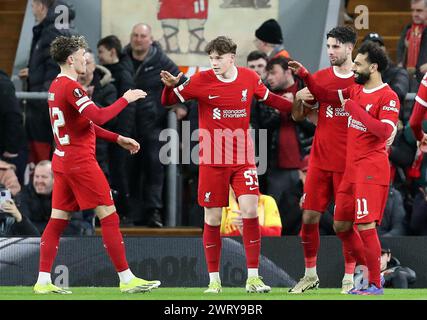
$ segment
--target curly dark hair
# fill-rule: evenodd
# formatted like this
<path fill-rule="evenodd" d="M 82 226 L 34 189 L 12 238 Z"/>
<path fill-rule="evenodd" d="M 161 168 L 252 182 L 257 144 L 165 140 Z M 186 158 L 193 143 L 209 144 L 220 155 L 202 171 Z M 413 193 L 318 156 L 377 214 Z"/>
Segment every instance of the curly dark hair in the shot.
<path fill-rule="evenodd" d="M 87 49 L 88 45 L 84 36 L 73 36 L 69 37 L 63 36 L 59 36 L 51 43 L 50 48 L 50 54 L 54 61 L 61 65 L 65 63 L 68 57 L 80 49 Z"/>
<path fill-rule="evenodd" d="M 237 45 L 234 43 L 232 39 L 225 36 L 219 36 L 208 43 L 205 48 L 205 53 L 210 54 L 215 51 L 220 55 L 231 53 L 236 54 L 237 49 Z"/>
<path fill-rule="evenodd" d="M 371 63 L 372 64 L 374 63 L 378 65 L 378 71 L 381 72 L 385 70 L 387 68 L 388 64 L 388 58 L 386 53 L 382 49 L 378 43 L 370 41 L 365 41 L 358 50 L 359 55 L 360 54 L 368 54 L 367 59 L 367 61 Z"/>
<path fill-rule="evenodd" d="M 327 39 L 332 38 L 336 39 L 342 43 L 350 43 L 354 45 L 356 44 L 357 39 L 357 35 L 355 31 L 352 27 L 348 26 L 340 26 L 332 29 L 327 33 L 326 38 Z"/>

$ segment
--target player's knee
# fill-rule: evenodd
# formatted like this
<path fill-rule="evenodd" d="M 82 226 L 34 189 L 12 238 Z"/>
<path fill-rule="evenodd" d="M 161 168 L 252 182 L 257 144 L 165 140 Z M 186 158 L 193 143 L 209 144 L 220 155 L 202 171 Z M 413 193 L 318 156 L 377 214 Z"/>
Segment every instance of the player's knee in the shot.
<path fill-rule="evenodd" d="M 352 222 L 342 221 L 334 221 L 333 226 L 333 230 L 334 228 L 335 233 L 341 232 L 345 232 L 349 230 L 353 227 L 353 223 Z"/>
<path fill-rule="evenodd" d="M 305 210 L 303 211 L 302 222 L 305 224 L 315 224 L 320 222 L 321 214 L 319 212 L 311 210 Z"/>

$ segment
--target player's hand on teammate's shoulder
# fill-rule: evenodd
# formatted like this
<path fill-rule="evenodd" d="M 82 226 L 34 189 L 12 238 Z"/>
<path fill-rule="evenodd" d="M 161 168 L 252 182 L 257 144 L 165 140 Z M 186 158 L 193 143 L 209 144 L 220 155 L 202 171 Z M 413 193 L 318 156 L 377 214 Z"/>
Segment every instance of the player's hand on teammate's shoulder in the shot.
<path fill-rule="evenodd" d="M 129 103 L 131 103 L 139 99 L 145 98 L 147 95 L 148 94 L 144 91 L 139 89 L 130 89 L 124 93 L 123 96 L 128 102 Z"/>
<path fill-rule="evenodd" d="M 183 73 L 181 72 L 176 76 L 174 76 L 170 73 L 168 71 L 162 70 L 160 73 L 161 80 L 164 84 L 165 86 L 170 87 L 174 87 L 178 84 L 180 80 L 183 75 Z"/>
<path fill-rule="evenodd" d="M 123 148 L 130 151 L 131 154 L 136 154 L 140 149 L 140 144 L 132 138 L 126 137 L 119 135 L 118 140 L 117 138 L 117 143 Z"/>

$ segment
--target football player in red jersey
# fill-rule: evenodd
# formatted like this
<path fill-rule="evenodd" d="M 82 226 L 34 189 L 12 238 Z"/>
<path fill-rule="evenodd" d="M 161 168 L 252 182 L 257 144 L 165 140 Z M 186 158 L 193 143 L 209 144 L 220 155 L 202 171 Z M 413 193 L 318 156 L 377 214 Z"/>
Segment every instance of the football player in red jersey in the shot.
<path fill-rule="evenodd" d="M 254 158 L 253 144 L 249 134 L 250 107 L 253 96 L 273 107 L 290 112 L 292 105 L 288 100 L 270 93 L 256 73 L 251 69 L 235 66 L 236 44 L 228 38 L 221 35 L 207 44 L 205 51 L 209 56 L 212 69 L 195 74 L 183 84 L 175 88 L 182 74 L 175 76 L 165 71 L 161 71 L 161 79 L 165 85 L 162 97 L 162 104 L 170 105 L 194 99 L 199 102 L 199 128 L 200 154 L 198 202 L 205 209 L 205 223 L 203 235 L 203 242 L 210 279 L 210 283 L 206 293 L 218 293 L 222 291 L 219 273 L 221 246 L 220 227 L 223 207 L 228 207 L 229 185 L 235 191 L 243 219 L 243 238 L 248 270 L 248 278 L 246 284 L 246 292 L 268 292 L 272 289 L 263 283 L 258 271 L 261 242 L 257 210 L 259 191 L 257 173 Z"/>
<path fill-rule="evenodd" d="M 77 81 L 77 76 L 86 72 L 86 60 L 84 55 L 87 45 L 84 37 L 61 37 L 55 39 L 51 45 L 51 56 L 60 65 L 61 73 L 53 81 L 48 92 L 48 102 L 51 121 L 56 147 L 53 157 L 52 166 L 55 181 L 52 194 L 52 210 L 51 217 L 42 235 L 40 243 L 40 260 L 38 280 L 34 287 L 34 292 L 40 294 L 54 293 L 67 294 L 72 292 L 52 285 L 50 272 L 58 249 L 60 236 L 71 218 L 73 211 L 95 208 L 95 212 L 100 221 L 104 245 L 114 265 L 120 280 L 120 291 L 128 293 L 144 292 L 160 286 L 160 281 L 148 281 L 135 277 L 129 268 L 126 258 L 123 239 L 119 229 L 119 218 L 116 211 L 108 183 L 95 158 L 95 141 L 97 137 L 116 143 L 133 154 L 139 151 L 140 145 L 134 140 L 103 129 L 99 126 L 113 118 L 130 103 L 146 96 L 145 92 L 141 90 L 129 90 L 123 96 L 110 106 L 103 108 L 98 108 L 91 100 L 85 91 Z"/>
<path fill-rule="evenodd" d="M 387 84 L 382 82 L 381 73 L 387 66 L 387 57 L 377 43 L 367 42 L 360 47 L 352 68 L 356 84 L 343 90 L 329 90 L 319 86 L 306 69 L 298 62 L 291 62 L 290 67 L 300 76 L 304 79 L 311 93 L 319 100 L 334 103 L 341 103 L 345 110 L 349 112 L 347 138 L 346 165 L 343 177 L 337 193 L 334 217 L 334 228 L 342 241 L 346 243 L 356 261 L 365 261 L 369 272 L 369 286 L 360 290 L 350 290 L 348 293 L 366 295 L 379 295 L 383 293 L 380 275 L 380 263 L 381 249 L 376 227 L 381 221 L 387 198 L 390 178 L 390 167 L 387 151 L 395 136 L 400 106 L 399 100 L 396 94 Z M 362 247 L 354 238 L 353 224 L 357 225 L 362 241 Z"/>
<path fill-rule="evenodd" d="M 333 104 L 320 100 L 318 108 L 309 112 L 317 114 L 317 125 L 313 143 L 310 153 L 309 164 L 302 201 L 303 212 L 301 234 L 305 264 L 305 274 L 295 286 L 288 291 L 292 293 L 301 293 L 319 287 L 319 280 L 316 269 L 318 251 L 320 244 L 319 224 L 322 213 L 324 213 L 332 199 L 334 199 L 343 175 L 345 167 L 348 114 L 342 107 L 340 103 Z M 350 27 L 335 27 L 327 33 L 327 50 L 331 66 L 314 73 L 312 77 L 326 88 L 333 90 L 344 89 L 354 84 L 354 75 L 351 69 L 353 64 L 352 53 L 357 37 L 355 31 Z M 345 273 L 342 282 L 342 292 L 347 293 L 354 285 L 353 276 L 356 262 L 347 248 L 343 247 L 343 251 L 345 263 Z M 311 107 L 303 107 L 308 101 L 294 103 L 292 115 L 295 120 L 302 120 L 305 114 Z"/>
<path fill-rule="evenodd" d="M 415 100 L 416 100 L 413 109 L 410 119 L 410 125 L 418 141 L 420 141 L 420 148 L 422 152 L 427 153 L 427 135 L 422 129 L 422 123 L 426 116 L 427 112 L 427 74 L 424 76 L 417 93 Z"/>

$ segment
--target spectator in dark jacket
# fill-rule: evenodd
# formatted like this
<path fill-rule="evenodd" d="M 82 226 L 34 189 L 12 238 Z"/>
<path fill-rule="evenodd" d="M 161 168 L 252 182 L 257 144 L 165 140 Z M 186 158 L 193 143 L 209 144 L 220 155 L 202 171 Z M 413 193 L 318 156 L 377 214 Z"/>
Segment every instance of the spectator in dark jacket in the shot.
<path fill-rule="evenodd" d="M 33 181 L 23 188 L 23 189 L 16 197 L 16 206 L 22 215 L 28 217 L 37 228 L 41 235 L 42 234 L 50 218 L 52 207 L 52 205 L 53 171 L 52 173 L 51 162 L 48 160 L 43 160 L 35 166 Z M 85 220 L 82 212 L 75 212 L 64 234 L 69 235 L 94 235 L 94 229 L 93 224 Z"/>
<path fill-rule="evenodd" d="M 391 186 L 389 190 L 388 198 L 384 212 L 383 218 L 380 226 L 377 227 L 378 233 L 381 237 L 390 236 L 402 236 L 407 234 L 407 228 L 405 219 L 406 215 L 405 209 L 404 209 L 402 196 L 398 190 Z"/>
<path fill-rule="evenodd" d="M 133 76 L 133 66 L 129 56 L 122 54 L 122 46 L 120 41 L 114 34 L 100 39 L 97 45 L 99 62 L 111 72 L 112 76 L 112 83 L 116 88 L 118 96 L 122 96 L 127 90 L 135 88 L 135 82 Z M 121 218 L 123 224 L 131 224 L 131 217 L 130 197 L 128 168 L 130 161 L 130 156 L 128 152 L 115 144 L 110 144 L 110 181 L 118 212 Z M 116 117 L 116 122 L 113 131 L 124 136 L 131 136 L 133 132 L 135 120 L 135 104 L 133 103 L 126 108 Z"/>
<path fill-rule="evenodd" d="M 124 54 L 129 57 L 134 77 L 136 87 L 149 93 L 144 101 L 137 101 L 135 120 L 136 124 L 135 130 L 136 138 L 143 146 L 144 152 L 138 154 L 134 159 L 133 171 L 131 175 L 133 182 L 132 189 L 137 190 L 139 196 L 143 194 L 144 211 L 135 218 L 135 224 L 139 225 L 146 224 L 152 227 L 162 227 L 163 191 L 163 185 L 165 174 L 165 169 L 159 158 L 161 143 L 159 139 L 159 133 L 167 126 L 167 109 L 161 105 L 161 96 L 163 85 L 160 79 L 160 71 L 165 70 L 174 75 L 179 73 L 178 67 L 162 50 L 159 44 L 153 40 L 151 27 L 147 24 L 139 23 L 132 28 L 130 44 L 124 50 Z M 143 192 L 141 192 L 140 184 L 141 176 L 143 176 Z"/>
<path fill-rule="evenodd" d="M 52 80 L 56 77 L 60 70 L 58 66 L 53 60 L 50 55 L 50 44 L 57 36 L 64 35 L 70 35 L 73 31 L 70 29 L 60 29 L 55 26 L 55 20 L 59 14 L 63 13 L 59 11 L 55 12 L 56 5 L 65 5 L 66 3 L 62 1 L 46 0 L 32 0 L 32 6 L 36 24 L 33 28 L 33 36 L 28 66 L 28 68 L 23 69 L 19 72 L 19 76 L 26 81 L 27 91 L 34 92 L 46 92 L 48 89 Z M 25 112 L 26 120 L 26 129 L 29 142 L 29 162 L 36 163 L 41 160 L 50 159 L 53 139 L 47 102 L 43 100 L 28 100 Z M 68 4 L 70 25 L 75 16 L 74 10 Z"/>
<path fill-rule="evenodd" d="M 26 161 L 26 142 L 25 131 L 23 121 L 23 114 L 15 94 L 15 89 L 13 84 L 6 73 L 0 70 L 0 159 L 15 165 L 17 170 L 16 173 L 21 184 L 23 184 Z"/>
<path fill-rule="evenodd" d="M 299 172 L 303 165 L 304 152 L 300 136 L 301 125 L 296 123 L 291 116 L 291 112 L 280 112 L 280 124 L 278 128 L 272 132 L 271 151 L 269 155 L 269 161 L 267 175 L 267 194 L 274 197 L 278 205 L 282 221 L 284 221 L 282 234 L 290 234 L 297 235 L 300 229 L 301 223 L 301 210 L 299 206 L 299 201 L 302 195 L 302 185 L 300 181 Z M 296 76 L 295 78 L 288 66 L 289 59 L 280 56 L 272 59 L 268 62 L 266 69 L 267 71 L 267 82 L 272 92 L 285 97 L 291 101 L 293 101 L 297 91 L 303 87 L 302 83 Z M 312 125 L 312 130 L 311 135 L 314 135 L 314 126 Z"/>
<path fill-rule="evenodd" d="M 38 230 L 26 216 L 21 214 L 12 198 L 5 199 L 6 192 L 11 192 L 4 185 L 0 184 L 0 190 L 1 194 L 0 199 L 0 237 L 7 236 L 41 236 Z"/>
<path fill-rule="evenodd" d="M 427 22 L 427 2 L 424 0 L 411 0 L 412 22 L 404 27 L 397 48 L 397 62 L 398 66 L 406 68 L 411 76 L 412 80 L 414 75 L 417 81 L 410 81 L 412 82 L 419 83 L 427 70 L 427 30 L 426 26 Z M 416 92 L 418 86 L 411 85 L 411 92 Z"/>

